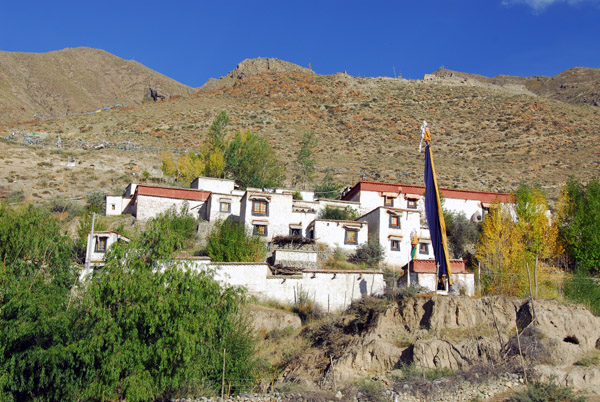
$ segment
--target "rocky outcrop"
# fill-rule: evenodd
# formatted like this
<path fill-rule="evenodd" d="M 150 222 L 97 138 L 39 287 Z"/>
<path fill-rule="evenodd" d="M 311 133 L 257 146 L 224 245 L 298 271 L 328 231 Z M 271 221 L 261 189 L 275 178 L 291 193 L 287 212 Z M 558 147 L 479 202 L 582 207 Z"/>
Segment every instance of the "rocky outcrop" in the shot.
<path fill-rule="evenodd" d="M 520 365 L 515 328 L 521 328 L 520 340 L 527 367 L 543 364 L 571 368 L 569 372 L 559 372 L 564 383 L 575 386 L 598 380 L 593 371 L 582 377 L 580 371 L 572 369 L 572 364 L 593 351 L 600 342 L 600 320 L 582 307 L 565 305 L 549 300 L 535 300 L 536 322 L 532 322 L 532 310 L 530 302 L 515 298 L 487 297 L 476 299 L 460 296 L 407 297 L 391 305 L 374 319 L 366 330 L 348 334 L 353 322 L 348 320 L 341 329 L 331 331 L 331 339 L 322 342 L 328 346 L 308 353 L 286 371 L 283 375 L 296 380 L 315 378 L 324 378 L 323 382 L 348 383 L 367 376 L 375 376 L 413 364 L 426 369 L 441 369 L 464 370 L 476 365 L 492 363 L 503 363 L 513 359 Z M 302 360 L 311 361 L 311 365 L 304 365 Z M 547 369 L 539 368 L 541 374 Z"/>

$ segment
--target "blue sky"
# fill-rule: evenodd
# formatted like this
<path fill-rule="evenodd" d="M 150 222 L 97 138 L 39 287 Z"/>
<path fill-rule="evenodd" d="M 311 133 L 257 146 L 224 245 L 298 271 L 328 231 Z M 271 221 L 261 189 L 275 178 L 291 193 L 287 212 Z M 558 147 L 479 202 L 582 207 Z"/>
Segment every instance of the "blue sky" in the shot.
<path fill-rule="evenodd" d="M 86 46 L 103 49 L 125 59 L 133 59 L 159 72 L 190 86 L 199 87 L 209 78 L 224 75 L 245 58 L 273 57 L 312 67 L 317 73 L 326 74 L 344 71 L 356 76 L 393 76 L 394 72 L 408 78 L 420 78 L 442 66 L 450 69 L 491 76 L 499 74 L 522 75 L 554 75 L 573 66 L 600 67 L 600 0 L 495 0 L 315 1 L 237 1 L 126 1 L 62 1 L 0 0 L 0 51 L 45 52 L 70 47 Z"/>

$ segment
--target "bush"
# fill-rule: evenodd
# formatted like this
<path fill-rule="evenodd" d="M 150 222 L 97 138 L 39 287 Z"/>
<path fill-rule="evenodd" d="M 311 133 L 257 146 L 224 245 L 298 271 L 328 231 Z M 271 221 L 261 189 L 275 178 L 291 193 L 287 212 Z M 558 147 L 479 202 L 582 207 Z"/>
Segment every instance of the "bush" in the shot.
<path fill-rule="evenodd" d="M 321 309 L 310 297 L 304 290 L 298 290 L 296 297 L 296 302 L 292 308 L 292 312 L 296 313 L 304 324 L 313 319 L 318 319 L 322 317 L 323 313 Z"/>
<path fill-rule="evenodd" d="M 174 251 L 189 247 L 196 233 L 197 225 L 196 219 L 189 213 L 187 205 L 184 205 L 182 209 L 178 212 L 172 208 L 152 219 L 146 224 L 146 228 L 142 235 L 140 240 L 144 246 L 143 249 L 147 260 L 151 258 L 158 259 L 165 257 L 169 257 Z"/>
<path fill-rule="evenodd" d="M 358 219 L 359 215 L 358 211 L 349 206 L 344 209 L 334 207 L 327 205 L 324 209 L 320 211 L 318 215 L 319 219 L 342 220 L 354 221 Z"/>
<path fill-rule="evenodd" d="M 88 194 L 87 197 L 87 203 L 86 207 L 88 211 L 97 213 L 98 214 L 105 214 L 106 210 L 106 204 L 105 200 L 106 194 L 100 191 L 96 191 Z"/>
<path fill-rule="evenodd" d="M 262 240 L 257 236 L 252 236 L 248 234 L 244 225 L 239 223 L 226 220 L 227 221 L 217 221 L 207 238 L 207 254 L 214 262 L 258 262 L 263 261 L 266 255 L 266 247 Z"/>
<path fill-rule="evenodd" d="M 584 304 L 595 316 L 600 316 L 600 278 L 591 278 L 588 270 L 584 268 L 578 268 L 575 273 L 565 280 L 563 287 L 563 292 L 566 298 L 574 302 Z"/>
<path fill-rule="evenodd" d="M 80 215 L 83 209 L 81 205 L 71 200 L 67 200 L 64 196 L 58 196 L 54 198 L 50 203 L 49 208 L 51 212 L 60 214 L 65 213 L 71 216 L 75 216 Z"/>
<path fill-rule="evenodd" d="M 359 245 L 355 253 L 350 256 L 350 261 L 354 263 L 360 263 L 365 264 L 368 266 L 376 266 L 383 260 L 384 256 L 384 249 L 378 241 L 374 239 L 369 239 L 369 242 Z"/>
<path fill-rule="evenodd" d="M 534 384 L 529 384 L 526 390 L 518 392 L 509 398 L 507 402 L 581 402 L 585 402 L 585 398 L 576 395 L 571 388 L 559 386 L 555 384 L 533 383 Z"/>

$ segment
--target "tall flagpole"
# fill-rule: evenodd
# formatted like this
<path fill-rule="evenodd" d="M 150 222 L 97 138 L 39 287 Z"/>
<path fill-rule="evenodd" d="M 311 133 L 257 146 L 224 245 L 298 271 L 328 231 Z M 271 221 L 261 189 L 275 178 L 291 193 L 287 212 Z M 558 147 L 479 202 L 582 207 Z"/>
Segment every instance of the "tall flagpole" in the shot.
<path fill-rule="evenodd" d="M 431 133 L 425 120 L 421 128 L 421 142 L 419 150 L 424 140 L 426 145 L 425 154 L 425 169 L 424 176 L 426 188 L 425 201 L 425 205 L 426 215 L 436 262 L 441 267 L 438 271 L 438 281 L 445 283 L 447 279 L 449 285 L 452 284 L 451 272 L 445 224 L 435 170 L 435 166 L 431 149 Z"/>

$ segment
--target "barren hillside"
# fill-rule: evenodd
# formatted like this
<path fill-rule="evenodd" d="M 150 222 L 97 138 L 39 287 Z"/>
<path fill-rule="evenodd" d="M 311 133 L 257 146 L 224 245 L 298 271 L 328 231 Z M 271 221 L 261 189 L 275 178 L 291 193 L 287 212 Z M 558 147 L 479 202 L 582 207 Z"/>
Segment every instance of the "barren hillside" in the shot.
<path fill-rule="evenodd" d="M 212 121 L 221 110 L 227 111 L 233 121 L 228 131 L 251 130 L 267 138 L 288 166 L 288 178 L 292 177 L 300 140 L 305 132 L 314 131 L 319 140 L 316 155 L 320 175 L 332 168 L 337 181 L 352 185 L 363 176 L 370 179 L 411 184 L 422 182 L 423 154 L 418 153 L 420 122 L 427 119 L 432 129 L 435 160 L 441 186 L 494 191 L 513 191 L 521 181 L 540 184 L 556 197 L 561 185 L 571 174 L 582 180 L 600 174 L 600 107 L 573 105 L 539 96 L 512 87 L 441 79 L 429 81 L 386 78 L 360 78 L 341 73 L 325 76 L 271 59 L 245 60 L 219 84 L 206 86 L 191 96 L 62 118 L 39 118 L 28 123 L 7 123 L 0 129 L 4 136 L 17 131 L 14 141 L 5 141 L 0 178 L 16 188 L 15 177 L 27 195 L 43 199 L 57 195 L 82 196 L 91 188 L 112 192 L 130 180 L 139 181 L 139 175 L 145 170 L 153 177 L 160 177 L 160 152 L 164 150 L 182 152 L 199 150 Z M 65 172 L 66 159 L 75 159 L 81 163 Z M 75 170 L 86 165 L 85 179 L 79 179 Z M 106 144 L 102 150 L 84 150 L 100 143 Z M 57 155 L 55 143 L 60 135 L 62 147 Z M 72 178 L 68 181 L 60 180 L 66 174 Z"/>
<path fill-rule="evenodd" d="M 145 88 L 151 87 L 163 96 L 187 95 L 191 92 L 190 88 L 156 72 L 132 60 L 124 60 L 103 50 L 81 47 L 43 53 L 0 52 L 0 121 L 20 119 L 30 120 L 33 114 L 52 116 L 92 111 L 117 104 L 138 104 L 142 102 Z"/>
<path fill-rule="evenodd" d="M 455 77 L 471 79 L 483 83 L 495 85 L 503 87 L 509 86 L 516 87 L 520 87 L 540 96 L 576 105 L 581 105 L 600 106 L 600 69 L 596 68 L 574 67 L 558 74 L 552 77 L 545 76 L 523 77 L 504 75 L 500 75 L 489 78 L 484 76 L 442 69 L 435 71 L 434 75 L 445 78 L 450 78 Z"/>

